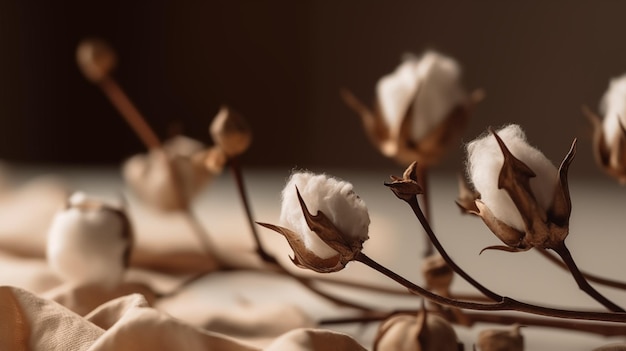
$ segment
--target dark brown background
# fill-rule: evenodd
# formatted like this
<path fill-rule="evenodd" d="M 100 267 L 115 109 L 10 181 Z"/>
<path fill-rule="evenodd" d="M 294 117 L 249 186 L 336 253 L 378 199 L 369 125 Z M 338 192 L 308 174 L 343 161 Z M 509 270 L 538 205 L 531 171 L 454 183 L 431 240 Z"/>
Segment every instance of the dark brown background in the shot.
<path fill-rule="evenodd" d="M 610 78 L 626 72 L 626 2 L 612 1 L 435 1 L 221 1 L 196 2 L 136 1 L 105 2 L 73 1 L 0 1 L 0 158 L 20 162 L 77 164 L 116 163 L 143 148 L 99 91 L 81 77 L 74 63 L 75 45 L 86 36 L 99 36 L 109 41 L 117 50 L 121 61 L 115 75 L 160 135 L 165 136 L 170 125 L 182 122 L 188 135 L 208 141 L 207 126 L 221 104 L 229 104 L 247 117 L 256 132 L 253 147 L 245 156 L 247 165 L 308 168 L 346 166 L 358 168 L 386 167 L 391 165 L 367 143 L 356 116 L 342 104 L 337 91 L 347 86 L 365 101 L 373 100 L 376 80 L 394 69 L 403 53 L 435 48 L 458 59 L 464 68 L 468 88 L 484 87 L 488 96 L 475 115 L 464 139 L 472 139 L 489 125 L 496 126 L 511 122 L 523 124 L 532 142 L 542 148 L 549 157 L 558 162 L 575 136 L 581 139 L 577 172 L 599 173 L 592 164 L 587 124 L 579 110 L 584 102 L 596 108 Z M 452 170 L 460 168 L 462 153 L 460 147 L 441 167 Z"/>

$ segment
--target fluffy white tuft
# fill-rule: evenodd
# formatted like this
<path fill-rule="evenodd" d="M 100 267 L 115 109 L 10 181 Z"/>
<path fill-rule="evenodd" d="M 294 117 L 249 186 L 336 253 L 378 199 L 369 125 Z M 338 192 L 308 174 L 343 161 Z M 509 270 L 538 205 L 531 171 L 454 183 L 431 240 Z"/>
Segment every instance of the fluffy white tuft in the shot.
<path fill-rule="evenodd" d="M 404 118 L 411 108 L 412 127 L 411 134 L 413 139 L 417 141 L 423 138 L 447 117 L 454 107 L 460 103 L 465 97 L 465 93 L 460 84 L 461 70 L 457 62 L 450 58 L 433 51 L 427 51 L 420 57 L 407 57 L 394 72 L 381 78 L 377 85 L 378 100 L 383 117 L 393 135 L 397 137 Z"/>
<path fill-rule="evenodd" d="M 603 124 L 603 129 L 607 146 L 611 145 L 615 139 L 621 132 L 620 122 L 626 128 L 626 74 L 610 80 L 609 88 L 602 98 L 600 105 L 600 112 L 604 115 Z"/>
<path fill-rule="evenodd" d="M 328 258 L 334 256 L 338 253 L 324 243 L 315 233 L 310 230 L 306 222 L 297 198 L 296 187 L 299 191 L 310 212 L 314 214 L 321 210 L 343 234 L 353 238 L 357 238 L 364 241 L 368 239 L 368 228 L 370 220 L 367 208 L 363 200 L 354 193 L 352 184 L 324 175 L 318 175 L 308 172 L 297 172 L 292 174 L 282 193 L 282 203 L 280 219 L 281 225 L 301 235 L 307 248 L 321 258 Z"/>
<path fill-rule="evenodd" d="M 504 159 L 503 155 L 494 136 L 489 133 L 467 144 L 468 161 L 467 165 L 470 178 L 475 188 L 481 194 L 481 200 L 493 213 L 496 218 L 518 230 L 525 231 L 523 220 L 519 212 L 505 190 L 497 188 L 498 178 Z M 549 208 L 552 202 L 557 180 L 557 168 L 540 151 L 527 143 L 525 134 L 519 125 L 509 125 L 496 132 L 513 155 L 523 162 L 535 172 L 536 177 L 530 179 L 530 186 L 539 206 L 545 211 Z"/>

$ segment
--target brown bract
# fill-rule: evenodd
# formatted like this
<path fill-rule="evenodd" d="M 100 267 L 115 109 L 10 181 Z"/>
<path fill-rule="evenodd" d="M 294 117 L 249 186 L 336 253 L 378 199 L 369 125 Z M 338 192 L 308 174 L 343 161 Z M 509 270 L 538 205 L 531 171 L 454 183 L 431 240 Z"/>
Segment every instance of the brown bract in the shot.
<path fill-rule="evenodd" d="M 413 140 L 410 135 L 412 119 L 412 108 L 408 109 L 402 121 L 400 131 L 397 136 L 390 132 L 389 127 L 385 122 L 380 109 L 377 105 L 373 110 L 366 106 L 349 91 L 344 89 L 341 93 L 344 102 L 359 115 L 366 133 L 371 143 L 384 155 L 405 166 L 415 161 L 419 162 L 421 166 L 428 167 L 436 164 L 451 146 L 457 145 L 471 115 L 475 107 L 484 97 L 484 93 L 479 90 L 471 94 L 465 103 L 457 105 L 449 114 L 445 120 L 424 137 L 419 140 Z"/>
<path fill-rule="evenodd" d="M 88 39 L 81 42 L 77 48 L 76 57 L 78 65 L 85 77 L 94 83 L 98 83 L 107 77 L 116 65 L 117 59 L 116 55 L 112 48 L 104 41 L 97 39 Z"/>
<path fill-rule="evenodd" d="M 337 252 L 337 255 L 327 258 L 321 258 L 314 252 L 308 249 L 305 244 L 302 236 L 309 233 L 295 233 L 290 229 L 270 224 L 256 222 L 260 225 L 283 235 L 287 240 L 294 253 L 293 263 L 302 268 L 307 268 L 320 273 L 328 273 L 342 270 L 348 262 L 352 261 L 361 250 L 363 241 L 357 238 L 353 238 L 341 232 L 322 211 L 318 211 L 315 215 L 311 214 L 308 209 L 297 188 L 296 189 L 298 199 L 308 227 L 315 233 L 309 235 L 317 235 L 324 243 Z"/>
<path fill-rule="evenodd" d="M 228 157 L 238 156 L 247 150 L 251 143 L 252 139 L 252 133 L 248 124 L 240 114 L 228 107 L 223 106 L 215 117 L 210 126 L 209 131 L 216 145 L 220 147 Z"/>
<path fill-rule="evenodd" d="M 390 177 L 392 181 L 384 183 L 385 186 L 389 187 L 398 198 L 405 201 L 409 201 L 419 194 L 423 193 L 423 188 L 419 185 L 417 177 L 417 162 L 414 162 L 409 165 L 404 172 L 402 178 L 391 175 Z"/>
<path fill-rule="evenodd" d="M 592 124 L 593 130 L 593 150 L 595 159 L 597 163 L 605 172 L 619 181 L 622 185 L 626 184 L 626 127 L 621 122 L 621 118 L 619 123 L 621 132 L 614 138 L 612 143 L 608 146 L 606 141 L 608 136 L 605 135 L 601 119 L 598 115 L 591 111 L 588 107 L 584 106 L 582 111 Z"/>
<path fill-rule="evenodd" d="M 569 219 L 571 211 L 571 202 L 568 185 L 567 172 L 576 152 L 576 140 L 574 140 L 568 153 L 559 167 L 558 178 L 551 207 L 545 211 L 539 206 L 530 187 L 530 179 L 535 177 L 535 173 L 523 162 L 513 156 L 499 136 L 490 127 L 490 131 L 496 139 L 505 159 L 498 178 L 498 189 L 504 189 L 510 197 L 520 213 L 524 223 L 525 231 L 520 231 L 497 219 L 492 212 L 480 199 L 480 195 L 469 191 L 467 185 L 462 185 L 457 205 L 465 212 L 479 216 L 496 236 L 508 246 L 491 246 L 485 249 L 496 249 L 513 252 L 529 250 L 534 247 L 547 249 L 556 247 L 564 241 L 569 231 Z M 476 196 L 472 203 L 471 196 Z"/>

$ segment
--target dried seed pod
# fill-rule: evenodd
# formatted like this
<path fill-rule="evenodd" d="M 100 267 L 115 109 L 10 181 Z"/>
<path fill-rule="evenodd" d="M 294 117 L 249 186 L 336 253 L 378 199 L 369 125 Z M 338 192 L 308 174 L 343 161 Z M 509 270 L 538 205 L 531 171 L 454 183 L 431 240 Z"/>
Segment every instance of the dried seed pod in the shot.
<path fill-rule="evenodd" d="M 58 212 L 53 219 L 48 232 L 47 249 L 47 259 L 51 269 L 67 282 L 78 285 L 95 284 L 108 288 L 113 288 L 119 284 L 128 265 L 133 241 L 132 229 L 128 218 L 122 208 L 115 207 L 98 200 L 86 197 L 84 193 L 75 193 L 69 198 L 65 208 Z"/>
<path fill-rule="evenodd" d="M 454 275 L 453 269 L 448 265 L 444 259 L 438 252 L 425 258 L 422 263 L 422 273 L 424 277 L 426 285 L 428 288 L 439 293 L 440 295 L 447 296 L 449 295 L 449 291 Z"/>
<path fill-rule="evenodd" d="M 210 170 L 206 168 L 207 154 L 203 144 L 187 137 L 177 136 L 164 144 L 162 148 L 150 150 L 147 154 L 135 155 L 125 162 L 123 169 L 124 179 L 134 193 L 145 203 L 155 208 L 165 211 L 183 210 L 188 207 L 195 195 L 201 191 L 211 178 L 221 170 L 219 162 L 215 162 L 215 167 Z"/>
<path fill-rule="evenodd" d="M 455 331 L 447 320 L 435 314 L 422 310 L 417 315 L 407 314 L 397 314 L 384 321 L 379 328 L 374 344 L 373 351 L 457 351 L 462 349 L 462 345 L 459 344 Z"/>
<path fill-rule="evenodd" d="M 87 79 L 94 83 L 98 83 L 109 76 L 110 72 L 114 69 L 117 62 L 117 58 L 113 49 L 105 42 L 99 39 L 88 39 L 83 41 L 77 46 L 76 57 L 79 68 Z"/>
<path fill-rule="evenodd" d="M 528 144 L 520 127 L 516 125 L 510 125 L 496 132 L 491 129 L 491 133 L 468 144 L 468 172 L 479 197 L 472 203 L 466 191 L 463 199 L 458 199 L 457 204 L 463 207 L 466 212 L 480 216 L 492 232 L 508 246 L 494 246 L 487 248 L 509 251 L 527 250 L 533 247 L 555 248 L 565 240 L 569 230 L 569 218 L 571 211 L 571 203 L 568 186 L 567 172 L 575 154 L 575 139 L 568 154 L 563 161 L 558 171 L 542 153 Z"/>
<path fill-rule="evenodd" d="M 211 124 L 209 130 L 215 144 L 221 148 L 228 157 L 234 157 L 239 155 L 246 151 L 251 143 L 252 139 L 252 133 L 248 124 L 242 116 L 228 107 L 224 106 L 220 110 Z"/>
<path fill-rule="evenodd" d="M 361 251 L 363 242 L 368 239 L 369 215 L 364 201 L 356 195 L 350 183 L 323 175 L 317 175 L 306 172 L 297 172 L 292 175 L 282 193 L 281 226 L 277 226 L 264 223 L 258 223 L 285 236 L 294 252 L 295 257 L 292 261 L 298 266 L 323 273 L 339 271 Z"/>
<path fill-rule="evenodd" d="M 477 345 L 480 351 L 524 351 L 524 339 L 520 331 L 520 325 L 515 325 L 508 329 L 494 329 L 484 330 L 479 333 Z"/>
<path fill-rule="evenodd" d="M 406 166 L 416 160 L 426 168 L 438 162 L 449 147 L 457 144 L 464 129 L 475 104 L 483 98 L 482 91 L 468 96 L 460 84 L 461 72 L 459 65 L 452 59 L 430 50 L 419 57 L 411 56 L 406 58 L 394 72 L 381 78 L 377 85 L 377 102 L 375 110 L 370 110 L 348 91 L 342 92 L 345 103 L 361 116 L 364 128 L 372 143 L 385 155 Z"/>

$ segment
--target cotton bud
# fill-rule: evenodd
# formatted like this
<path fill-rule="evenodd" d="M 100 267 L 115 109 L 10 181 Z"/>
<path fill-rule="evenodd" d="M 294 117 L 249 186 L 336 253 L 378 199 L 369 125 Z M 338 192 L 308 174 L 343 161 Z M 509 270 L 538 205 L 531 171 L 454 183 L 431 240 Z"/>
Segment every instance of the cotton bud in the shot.
<path fill-rule="evenodd" d="M 123 169 L 124 179 L 134 193 L 145 203 L 160 210 L 166 211 L 181 210 L 187 208 L 196 194 L 200 192 L 210 179 L 222 169 L 224 163 L 219 161 L 219 155 L 210 150 L 205 150 L 204 144 L 186 137 L 178 136 L 165 143 L 162 148 L 150 150 L 148 154 L 135 155 L 125 162 Z M 213 165 L 213 169 L 206 169 L 209 162 Z"/>
<path fill-rule="evenodd" d="M 353 184 L 324 175 L 318 175 L 307 172 L 295 172 L 290 178 L 282 192 L 282 203 L 280 219 L 280 226 L 258 223 L 281 234 L 286 238 L 294 252 L 295 257 L 293 261 L 296 265 L 322 273 L 339 271 L 361 251 L 363 242 L 368 239 L 369 216 L 365 203 L 353 190 Z"/>
<path fill-rule="evenodd" d="M 479 197 L 472 203 L 466 199 L 456 202 L 468 212 L 480 216 L 493 233 L 505 243 L 507 247 L 498 246 L 493 248 L 509 251 L 527 250 L 533 247 L 554 248 L 562 243 L 568 234 L 569 218 L 571 211 L 571 204 L 567 182 L 567 171 L 575 153 L 575 140 L 558 171 L 550 161 L 537 149 L 529 145 L 521 128 L 516 125 L 509 125 L 496 132 L 492 130 L 487 134 L 469 143 L 467 147 L 468 161 L 468 174 Z"/>
<path fill-rule="evenodd" d="M 483 97 L 481 92 L 468 96 L 461 84 L 461 70 L 457 62 L 436 52 L 428 51 L 419 57 L 411 56 L 406 58 L 394 72 L 381 78 L 377 84 L 377 108 L 372 111 L 359 102 L 353 95 L 346 91 L 343 96 L 346 103 L 361 115 L 366 132 L 371 140 L 385 156 L 392 158 L 405 166 L 415 161 L 426 167 L 436 163 L 443 155 L 447 148 L 457 143 L 466 124 L 473 106 Z"/>
<path fill-rule="evenodd" d="M 87 197 L 82 193 L 75 193 L 69 198 L 65 208 L 58 212 L 54 217 L 48 232 L 47 247 L 47 259 L 51 269 L 65 281 L 76 285 L 95 284 L 111 289 L 119 284 L 128 265 L 133 241 L 132 229 L 128 218 L 124 210 Z"/>
<path fill-rule="evenodd" d="M 479 333 L 477 345 L 480 351 L 524 351 L 524 339 L 520 331 L 520 326 L 515 324 L 512 328 L 507 330 L 497 329 L 484 330 Z"/>
<path fill-rule="evenodd" d="M 384 321 L 379 328 L 374 344 L 373 351 L 455 351 L 462 350 L 462 345 L 459 344 L 455 331 L 447 320 L 437 315 L 424 311 L 420 311 L 417 315 L 403 314 L 397 314 Z"/>
<path fill-rule="evenodd" d="M 239 114 L 228 107 L 222 107 L 212 122 L 209 130 L 215 144 L 221 148 L 228 157 L 234 157 L 239 155 L 246 151 L 251 143 L 252 139 L 252 133 L 250 128 L 244 118 Z"/>
<path fill-rule="evenodd" d="M 585 112 L 592 123 L 594 127 L 594 139 L 593 143 L 595 158 L 598 163 L 607 173 L 615 178 L 622 184 L 626 184 L 626 74 L 620 77 L 612 79 L 608 90 L 602 98 L 600 106 L 600 111 L 604 118 L 602 119 L 587 109 Z"/>
<path fill-rule="evenodd" d="M 454 272 L 441 255 L 436 253 L 425 258 L 422 263 L 422 271 L 425 281 L 427 287 L 432 290 L 439 293 L 440 295 L 447 296 L 449 293 L 449 289 L 453 279 Z"/>
<path fill-rule="evenodd" d="M 104 41 L 97 39 L 89 39 L 81 42 L 77 48 L 76 55 L 77 62 L 80 69 L 86 78 L 94 83 L 98 83 L 107 77 L 116 65 L 117 59 L 116 55 L 112 48 Z"/>

